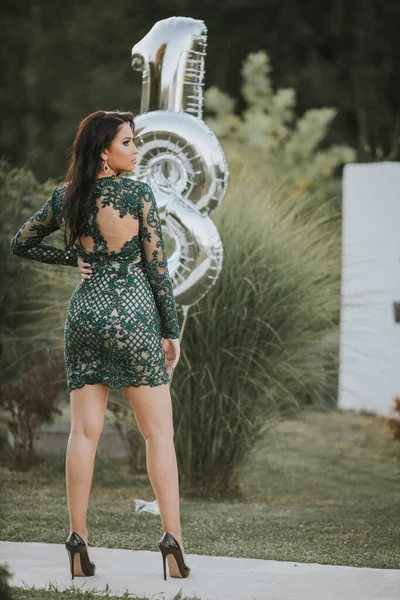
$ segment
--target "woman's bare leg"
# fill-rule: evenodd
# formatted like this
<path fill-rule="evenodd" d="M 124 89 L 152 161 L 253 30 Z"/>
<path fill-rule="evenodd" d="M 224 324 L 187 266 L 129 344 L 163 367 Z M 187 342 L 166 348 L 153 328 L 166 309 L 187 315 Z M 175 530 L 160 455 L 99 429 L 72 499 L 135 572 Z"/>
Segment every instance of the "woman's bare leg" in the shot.
<path fill-rule="evenodd" d="M 79 389 L 72 390 L 70 397 L 71 428 L 67 446 L 66 461 L 66 485 L 70 523 L 70 531 L 75 531 L 81 535 L 88 544 L 88 536 L 86 518 L 94 467 L 94 462 L 98 443 L 103 427 L 109 392 L 108 386 L 100 384 L 86 385 Z"/>
<path fill-rule="evenodd" d="M 180 516 L 179 483 L 174 438 L 171 398 L 169 384 L 165 384 L 158 386 L 130 386 L 123 389 L 133 409 L 139 429 L 146 443 L 146 460 L 148 475 L 159 507 L 163 532 L 168 531 L 175 536 L 184 552 L 181 529 Z M 179 576 L 179 572 L 173 555 L 167 555 L 171 576 Z"/>

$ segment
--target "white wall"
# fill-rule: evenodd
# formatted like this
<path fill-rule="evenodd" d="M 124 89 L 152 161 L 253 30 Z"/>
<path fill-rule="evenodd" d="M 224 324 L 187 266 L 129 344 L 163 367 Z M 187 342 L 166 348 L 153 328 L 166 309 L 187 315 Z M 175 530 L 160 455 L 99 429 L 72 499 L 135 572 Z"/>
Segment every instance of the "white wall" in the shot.
<path fill-rule="evenodd" d="M 367 410 L 386 417 L 394 405 L 394 399 L 400 395 L 400 323 L 395 323 L 393 303 L 400 302 L 400 163 L 347 164 L 344 171 L 343 194 L 342 288 L 339 395 L 339 407 L 358 410 Z"/>

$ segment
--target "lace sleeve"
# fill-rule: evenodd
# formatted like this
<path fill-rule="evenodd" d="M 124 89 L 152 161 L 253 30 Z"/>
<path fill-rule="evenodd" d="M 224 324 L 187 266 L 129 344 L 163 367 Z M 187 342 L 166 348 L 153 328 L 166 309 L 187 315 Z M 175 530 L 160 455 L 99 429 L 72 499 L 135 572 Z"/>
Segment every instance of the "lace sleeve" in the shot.
<path fill-rule="evenodd" d="M 58 187 L 56 186 L 51 196 L 36 213 L 27 220 L 21 227 L 12 239 L 10 245 L 10 252 L 21 257 L 38 261 L 45 263 L 74 266 L 78 266 L 77 259 L 77 253 L 75 249 L 66 250 L 43 242 L 42 239 L 60 228 L 60 226 L 56 218 L 56 208 L 54 204 L 57 200 Z"/>
<path fill-rule="evenodd" d="M 144 264 L 161 319 L 161 335 L 165 338 L 180 338 L 180 331 L 172 285 L 168 269 L 167 257 L 159 212 L 154 195 L 150 186 L 143 182 L 142 187 L 143 192 L 139 197 L 139 219 L 140 225 L 139 236 Z"/>

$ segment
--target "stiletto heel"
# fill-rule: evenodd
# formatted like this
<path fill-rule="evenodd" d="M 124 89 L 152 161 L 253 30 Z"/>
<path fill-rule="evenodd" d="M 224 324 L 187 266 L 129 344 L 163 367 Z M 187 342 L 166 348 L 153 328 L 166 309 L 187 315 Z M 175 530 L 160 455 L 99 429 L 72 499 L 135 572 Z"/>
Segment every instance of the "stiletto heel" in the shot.
<path fill-rule="evenodd" d="M 75 553 L 78 551 L 77 548 L 71 547 L 68 551 L 70 562 L 70 568 L 72 579 L 73 581 L 74 579 L 74 561 Z"/>
<path fill-rule="evenodd" d="M 166 553 L 165 555 L 163 551 L 162 550 L 163 567 L 164 576 L 164 580 L 168 579 L 167 578 L 166 575 Z"/>
<path fill-rule="evenodd" d="M 190 567 L 186 564 L 184 560 L 182 551 L 178 542 L 174 536 L 170 532 L 165 532 L 159 542 L 158 546 L 161 552 L 163 561 L 164 579 L 166 581 L 166 558 L 168 554 L 172 554 L 174 557 L 180 573 L 181 578 L 187 578 L 190 572 Z M 170 572 L 170 577 L 179 577 L 179 576 L 172 576 Z"/>
<path fill-rule="evenodd" d="M 82 537 L 77 533 L 72 531 L 65 542 L 65 546 L 70 558 L 70 568 L 72 579 L 74 579 L 75 555 L 79 553 L 80 559 L 80 569 L 84 576 L 91 576 L 95 574 L 95 564 L 89 558 L 86 544 Z"/>

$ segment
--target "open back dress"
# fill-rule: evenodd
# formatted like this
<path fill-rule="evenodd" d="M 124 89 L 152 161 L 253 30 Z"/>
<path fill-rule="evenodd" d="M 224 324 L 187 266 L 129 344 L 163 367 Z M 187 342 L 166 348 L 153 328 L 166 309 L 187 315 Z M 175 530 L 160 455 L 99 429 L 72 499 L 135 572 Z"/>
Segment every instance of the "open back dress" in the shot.
<path fill-rule="evenodd" d="M 79 256 L 91 265 L 92 274 L 90 279 L 81 281 L 72 293 L 67 311 L 64 330 L 64 350 L 68 391 L 90 384 L 101 383 L 113 388 L 144 385 L 156 386 L 169 382 L 160 338 L 179 338 L 180 332 L 174 295 L 167 263 L 167 257 L 159 212 L 151 187 L 147 184 L 122 176 L 108 176 L 96 179 L 96 187 L 84 235 L 68 251 L 42 242 L 43 238 L 63 226 L 63 196 L 67 183 L 56 186 L 51 196 L 37 212 L 25 222 L 12 239 L 10 249 L 13 254 L 46 263 L 77 266 Z"/>

